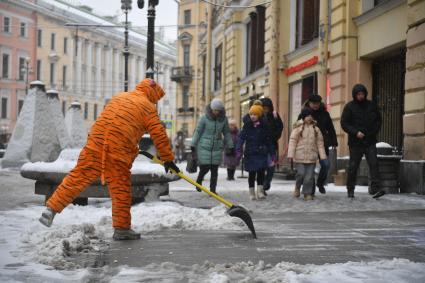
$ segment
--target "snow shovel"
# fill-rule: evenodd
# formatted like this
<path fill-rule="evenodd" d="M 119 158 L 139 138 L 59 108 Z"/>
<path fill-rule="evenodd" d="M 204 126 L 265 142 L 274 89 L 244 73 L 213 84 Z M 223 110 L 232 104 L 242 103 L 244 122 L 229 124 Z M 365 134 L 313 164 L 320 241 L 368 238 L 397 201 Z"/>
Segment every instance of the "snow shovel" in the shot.
<path fill-rule="evenodd" d="M 244 221 L 250 230 L 252 234 L 255 239 L 257 238 L 255 230 L 252 219 L 247 210 L 241 206 L 235 205 L 229 201 L 214 193 L 185 175 L 181 172 L 178 173 L 171 169 L 172 172 L 180 177 L 209 195 L 225 205 L 230 208 L 227 211 L 228 214 L 233 217 L 237 217 Z M 152 160 L 156 163 L 163 165 L 163 161 L 162 161 L 148 152 L 144 151 L 140 153 Z"/>

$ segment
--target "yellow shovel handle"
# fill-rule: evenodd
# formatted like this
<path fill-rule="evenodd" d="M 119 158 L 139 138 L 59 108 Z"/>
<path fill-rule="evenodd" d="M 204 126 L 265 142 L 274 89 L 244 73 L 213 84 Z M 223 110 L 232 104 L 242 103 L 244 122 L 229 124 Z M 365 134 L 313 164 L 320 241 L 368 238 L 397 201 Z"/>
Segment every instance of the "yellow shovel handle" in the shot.
<path fill-rule="evenodd" d="M 177 175 L 183 179 L 190 183 L 217 200 L 218 201 L 222 203 L 228 207 L 232 207 L 233 205 L 234 204 L 229 201 L 228 201 L 216 194 L 212 192 L 203 186 L 199 184 L 192 179 L 188 177 L 181 172 L 177 172 L 170 168 L 171 172 Z M 164 164 L 164 162 L 156 157 L 157 156 L 153 156 L 152 159 L 155 162 L 162 165 Z"/>

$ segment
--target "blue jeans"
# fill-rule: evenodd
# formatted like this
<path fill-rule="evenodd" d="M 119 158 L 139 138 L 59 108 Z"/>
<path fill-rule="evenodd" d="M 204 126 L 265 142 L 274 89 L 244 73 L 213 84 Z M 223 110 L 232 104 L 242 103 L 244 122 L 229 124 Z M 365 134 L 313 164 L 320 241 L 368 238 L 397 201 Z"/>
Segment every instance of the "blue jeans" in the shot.
<path fill-rule="evenodd" d="M 321 166 L 320 171 L 318 175 L 317 181 L 317 185 L 320 186 L 324 185 L 326 181 L 328 174 L 329 169 L 330 167 L 330 163 L 328 159 L 324 159 L 326 160 L 321 160 L 319 161 L 320 165 Z"/>
<path fill-rule="evenodd" d="M 269 190 L 271 186 L 271 182 L 274 174 L 275 168 L 276 167 L 272 166 L 266 169 L 266 172 L 264 180 L 264 190 Z"/>

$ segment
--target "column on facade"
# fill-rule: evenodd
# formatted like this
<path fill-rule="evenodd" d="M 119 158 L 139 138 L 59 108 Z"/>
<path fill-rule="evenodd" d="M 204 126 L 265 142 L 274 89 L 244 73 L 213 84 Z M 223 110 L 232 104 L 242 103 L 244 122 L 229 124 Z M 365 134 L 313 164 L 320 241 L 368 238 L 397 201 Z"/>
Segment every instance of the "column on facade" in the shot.
<path fill-rule="evenodd" d="M 115 49 L 114 54 L 114 77 L 113 82 L 114 80 L 114 85 L 113 90 L 114 88 L 114 93 L 118 92 L 120 90 L 120 86 L 121 80 L 120 82 L 121 65 L 120 63 L 121 53 L 119 50 Z"/>
<path fill-rule="evenodd" d="M 113 94 L 113 73 L 114 69 L 113 64 L 113 49 L 109 46 L 105 48 L 105 69 L 106 75 L 104 85 L 103 87 L 105 91 L 105 98 L 111 98 Z"/>
<path fill-rule="evenodd" d="M 82 40 L 85 40 L 81 38 L 77 38 L 76 62 L 75 79 L 75 92 L 78 96 L 82 95 L 82 48 Z"/>
<path fill-rule="evenodd" d="M 102 53 L 102 48 L 100 43 L 96 43 L 95 45 L 96 61 L 96 76 L 94 85 L 96 86 L 93 95 L 96 96 L 98 98 L 100 98 L 102 94 L 102 84 L 101 86 L 102 78 Z"/>
<path fill-rule="evenodd" d="M 404 159 L 411 160 L 425 160 L 425 68 L 425 14 L 422 13 L 425 11 L 425 0 L 418 1 L 408 1 L 408 26 L 406 46 L 407 47 L 406 62 L 405 88 L 404 109 L 405 113 L 403 118 L 404 146 Z M 425 188 L 422 187 L 422 195 Z"/>
<path fill-rule="evenodd" d="M 146 77 L 146 65 L 145 67 L 146 58 L 141 57 L 139 67 L 138 65 L 139 71 L 139 76 L 140 76 L 139 80 L 141 80 Z"/>
<path fill-rule="evenodd" d="M 136 71 L 136 66 L 137 62 L 136 57 L 135 55 L 130 55 L 130 59 L 131 65 L 130 63 L 129 80 L 129 88 L 127 89 L 131 90 L 135 88 L 136 76 L 137 76 Z"/>
<path fill-rule="evenodd" d="M 93 94 L 95 84 L 93 82 L 94 79 L 92 75 L 92 71 L 93 53 L 93 46 L 91 41 L 87 40 L 86 41 L 86 47 L 87 53 L 86 60 L 85 65 L 86 63 L 86 70 L 85 87 L 84 85 L 85 91 L 85 95 L 89 97 Z"/>

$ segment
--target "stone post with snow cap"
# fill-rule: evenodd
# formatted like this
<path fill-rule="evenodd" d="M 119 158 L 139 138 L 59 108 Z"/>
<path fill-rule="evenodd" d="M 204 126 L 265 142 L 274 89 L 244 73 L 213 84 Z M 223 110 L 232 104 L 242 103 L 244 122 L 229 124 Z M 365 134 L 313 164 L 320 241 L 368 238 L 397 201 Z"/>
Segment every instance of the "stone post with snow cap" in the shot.
<path fill-rule="evenodd" d="M 60 104 L 58 91 L 51 89 L 46 92 L 49 105 L 50 114 L 55 125 L 55 129 L 57 132 L 58 137 L 61 148 L 62 149 L 70 147 L 71 141 L 66 128 L 65 123 L 64 117 L 62 113 Z"/>
<path fill-rule="evenodd" d="M 83 115 L 81 109 L 81 104 L 77 101 L 72 102 L 70 107 L 67 111 L 65 117 L 65 123 L 68 134 L 70 138 L 70 148 L 82 148 L 86 144 L 87 138 L 87 130 L 85 126 Z"/>
<path fill-rule="evenodd" d="M 34 81 L 30 83 L 30 89 L 18 118 L 2 163 L 2 168 L 11 167 L 19 167 L 26 162 L 47 161 L 54 161 L 59 155 L 61 149 L 54 123 L 49 110 L 49 106 L 45 90 L 44 82 L 39 81 Z"/>

